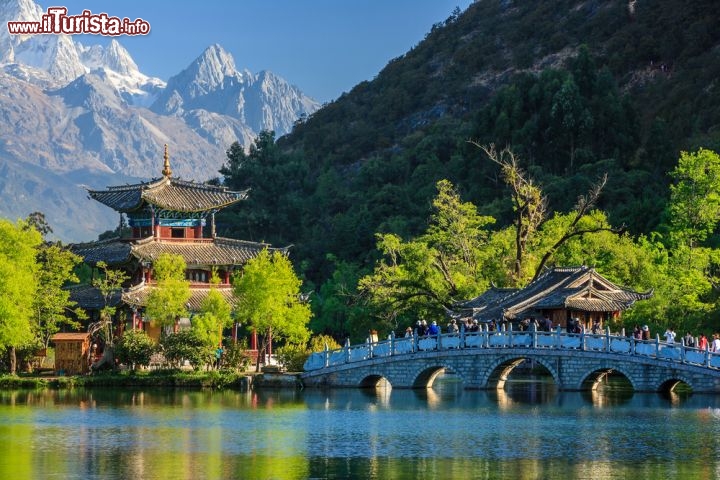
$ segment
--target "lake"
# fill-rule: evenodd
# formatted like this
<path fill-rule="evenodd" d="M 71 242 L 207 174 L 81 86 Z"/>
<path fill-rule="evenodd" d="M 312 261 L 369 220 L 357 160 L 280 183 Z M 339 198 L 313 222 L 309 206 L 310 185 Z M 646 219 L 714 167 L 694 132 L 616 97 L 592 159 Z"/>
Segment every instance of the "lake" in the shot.
<path fill-rule="evenodd" d="M 418 391 L 383 388 L 369 391 L 349 389 L 337 390 L 192 391 L 186 390 L 36 390 L 0 391 L 0 478 L 7 479 L 202 479 L 225 478 L 260 479 L 461 479 L 470 478 L 509 479 L 612 479 L 667 478 L 700 479 L 720 478 L 720 396 L 638 394 L 610 383 L 594 393 L 560 393 L 546 380 L 518 379 L 508 383 L 504 391 L 465 391 L 449 374 L 435 383 L 432 389 Z"/>

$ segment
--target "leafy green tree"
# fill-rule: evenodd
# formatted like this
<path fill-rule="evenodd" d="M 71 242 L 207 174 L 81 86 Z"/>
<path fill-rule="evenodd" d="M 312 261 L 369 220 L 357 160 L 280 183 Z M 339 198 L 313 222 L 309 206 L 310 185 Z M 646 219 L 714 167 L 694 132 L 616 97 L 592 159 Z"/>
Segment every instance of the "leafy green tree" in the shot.
<path fill-rule="evenodd" d="M 220 292 L 215 288 L 211 288 L 207 295 L 202 301 L 199 313 L 193 316 L 192 321 L 192 328 L 198 331 L 199 336 L 207 339 L 208 343 L 218 346 L 222 341 L 222 329 L 232 326 L 231 306 Z"/>
<path fill-rule="evenodd" d="M 115 300 L 115 296 L 120 294 L 125 283 L 130 277 L 123 270 L 117 269 L 112 269 L 103 261 L 99 261 L 96 266 L 100 272 L 97 278 L 93 279 L 92 285 L 99 290 L 102 296 L 104 305 L 100 311 L 100 322 L 92 327 L 98 328 L 105 340 L 105 351 L 104 355 L 110 356 L 114 355 L 114 344 L 115 342 L 112 325 L 116 312 L 116 307 L 113 303 Z"/>
<path fill-rule="evenodd" d="M 147 300 L 146 313 L 151 320 L 161 327 L 166 327 L 174 325 L 178 318 L 188 315 L 187 303 L 191 295 L 189 283 L 185 278 L 186 263 L 182 256 L 166 253 L 162 253 L 153 264 L 153 275 L 157 282 L 157 286 L 151 290 Z"/>
<path fill-rule="evenodd" d="M 152 355 L 154 354 L 158 347 L 154 340 L 148 336 L 146 332 L 142 330 L 129 330 L 124 332 L 119 342 L 117 342 L 115 349 L 115 357 L 122 363 L 128 365 L 134 370 L 140 367 L 147 367 L 150 363 Z"/>
<path fill-rule="evenodd" d="M 468 202 L 464 204 L 451 183 L 444 179 L 437 184 L 438 193 L 433 202 L 433 212 L 426 232 L 414 240 L 404 241 L 395 234 L 378 234 L 378 248 L 384 256 L 377 264 L 373 273 L 362 278 L 359 283 L 359 288 L 384 321 L 384 328 L 396 330 L 400 321 L 413 323 L 418 318 L 437 318 L 456 301 L 473 297 L 489 286 L 488 277 L 483 274 L 485 264 L 492 258 L 493 254 L 488 248 L 488 237 L 487 226 L 494 222 L 493 218 L 479 215 L 475 206 Z"/>
<path fill-rule="evenodd" d="M 249 327 L 255 329 L 261 336 L 261 346 L 258 351 L 256 368 L 259 372 L 261 352 L 265 351 L 271 338 L 283 339 L 292 344 L 302 344 L 307 341 L 309 334 L 307 327 L 311 314 L 309 305 L 301 300 L 300 288 L 302 283 L 297 277 L 289 260 L 286 255 L 278 251 L 271 252 L 265 249 L 245 265 L 242 275 L 235 277 L 233 287 L 237 302 L 236 310 L 238 318 L 245 319 Z"/>
<path fill-rule="evenodd" d="M 81 263 L 83 259 L 57 244 L 46 244 L 39 247 L 38 254 L 38 288 L 35 296 L 34 307 L 34 327 L 42 346 L 46 349 L 49 345 L 50 339 L 55 333 L 59 332 L 62 324 L 74 329 L 80 328 L 80 324 L 72 318 L 84 319 L 87 317 L 84 311 L 77 307 L 76 302 L 70 300 L 70 291 L 66 287 L 68 283 L 75 283 L 79 281 L 75 273 L 75 267 Z"/>
<path fill-rule="evenodd" d="M 197 330 L 191 329 L 183 329 L 178 332 L 161 336 L 160 345 L 163 353 L 167 361 L 174 367 L 180 367 L 185 359 L 189 361 L 194 370 L 198 370 L 212 363 L 215 357 L 215 346 L 208 342 L 208 338 L 203 338 Z"/>
<path fill-rule="evenodd" d="M 670 202 L 668 208 L 668 215 L 671 228 L 671 239 L 676 244 L 684 244 L 691 249 L 705 241 L 715 231 L 720 218 L 720 155 L 712 151 L 700 148 L 696 153 L 681 152 L 678 164 L 670 174 L 676 183 L 670 186 Z"/>
<path fill-rule="evenodd" d="M 37 289 L 37 251 L 42 239 L 40 233 L 23 221 L 19 221 L 15 224 L 0 218 L 0 351 L 9 351 L 9 369 L 11 374 L 16 374 L 16 349 L 32 342 L 34 337 L 32 328 L 33 308 L 33 302 Z"/>
<path fill-rule="evenodd" d="M 104 305 L 100 312 L 100 316 L 103 321 L 111 321 L 116 312 L 116 307 L 112 305 L 114 296 L 120 293 L 124 284 L 130 278 L 125 272 L 119 269 L 112 269 L 103 261 L 98 261 L 96 266 L 100 272 L 99 276 L 93 279 L 92 285 L 100 291 Z"/>

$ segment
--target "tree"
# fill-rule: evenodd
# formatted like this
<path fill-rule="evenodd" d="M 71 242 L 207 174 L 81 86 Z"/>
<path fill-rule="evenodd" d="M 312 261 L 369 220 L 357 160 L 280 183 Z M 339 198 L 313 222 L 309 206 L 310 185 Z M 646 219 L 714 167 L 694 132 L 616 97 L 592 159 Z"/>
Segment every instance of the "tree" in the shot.
<path fill-rule="evenodd" d="M 147 300 L 146 313 L 151 321 L 162 327 L 173 326 L 179 318 L 188 315 L 187 303 L 191 295 L 189 283 L 185 278 L 186 263 L 182 256 L 166 253 L 162 253 L 153 264 L 153 275 L 157 282 L 157 286 L 151 290 Z"/>
<path fill-rule="evenodd" d="M 117 302 L 115 296 L 120 294 L 124 284 L 130 277 L 122 270 L 109 268 L 107 264 L 103 261 L 98 261 L 96 266 L 101 272 L 98 278 L 93 279 L 92 285 L 99 290 L 102 296 L 104 305 L 100 311 L 100 321 L 95 325 L 90 327 L 91 330 L 96 329 L 101 331 L 106 343 L 104 352 L 104 356 L 111 359 L 113 354 L 114 338 L 112 324 L 116 311 L 115 305 Z"/>
<path fill-rule="evenodd" d="M 498 152 L 494 145 L 484 146 L 471 142 L 483 150 L 491 161 L 501 166 L 503 178 L 511 190 L 512 203 L 515 214 L 514 222 L 515 236 L 515 260 L 512 286 L 520 286 L 526 279 L 526 257 L 530 249 L 539 250 L 539 231 L 548 220 L 547 213 L 548 209 L 547 200 L 541 190 L 518 164 L 517 158 L 509 147 Z M 579 196 L 575 205 L 572 220 L 565 223 L 564 229 L 554 231 L 555 235 L 553 241 L 545 246 L 540 260 L 532 265 L 533 273 L 531 279 L 537 278 L 553 255 L 564 243 L 573 238 L 587 234 L 608 231 L 620 234 L 625 227 L 613 228 L 607 223 L 603 214 L 601 221 L 592 221 L 599 218 L 591 214 L 607 182 L 607 175 L 605 175 L 591 187 L 588 194 Z"/>
<path fill-rule="evenodd" d="M 302 301 L 300 289 L 302 282 L 298 279 L 288 258 L 284 253 L 277 251 L 271 252 L 265 249 L 245 265 L 242 275 L 235 277 L 233 284 L 234 292 L 237 299 L 236 311 L 239 318 L 246 319 L 249 326 L 261 334 L 262 340 L 256 363 L 256 370 L 259 370 L 261 352 L 265 351 L 269 342 L 272 337 L 285 339 L 290 343 L 298 344 L 306 342 L 309 337 L 307 326 L 311 316 L 310 306 Z"/>
<path fill-rule="evenodd" d="M 157 349 L 157 346 L 154 340 L 148 336 L 146 332 L 142 330 L 129 330 L 123 333 L 122 337 L 116 346 L 115 355 L 118 361 L 129 366 L 134 370 L 140 366 L 146 367 L 150 364 L 151 358 Z"/>
<path fill-rule="evenodd" d="M 720 155 L 712 151 L 700 148 L 696 153 L 681 152 L 678 164 L 670 174 L 676 183 L 670 186 L 670 202 L 668 206 L 668 214 L 671 230 L 671 239 L 674 244 L 683 244 L 692 249 L 707 239 L 715 230 L 720 218 Z"/>
<path fill-rule="evenodd" d="M 359 288 L 389 328 L 397 330 L 399 318 L 412 323 L 419 318 L 430 318 L 440 316 L 456 301 L 477 295 L 490 285 L 483 268 L 494 255 L 489 247 L 486 227 L 494 222 L 494 218 L 479 215 L 475 206 L 468 202 L 464 204 L 451 183 L 442 179 L 437 185 L 438 194 L 433 201 L 433 209 L 426 232 L 413 240 L 405 241 L 395 234 L 378 234 L 378 248 L 384 256 L 377 264 L 373 273 L 362 278 L 359 283 Z"/>
<path fill-rule="evenodd" d="M 183 360 L 188 360 L 195 371 L 205 366 L 209 364 L 213 361 L 215 353 L 215 347 L 208 343 L 207 339 L 200 336 L 199 332 L 193 329 L 186 329 L 170 335 L 162 335 L 160 343 L 164 356 L 171 365 L 178 367 Z"/>
<path fill-rule="evenodd" d="M 77 319 L 86 319 L 86 314 L 82 309 L 78 308 L 76 302 L 70 300 L 70 290 L 64 287 L 69 283 L 77 283 L 78 279 L 74 271 L 75 267 L 82 262 L 82 258 L 56 244 L 45 244 L 40 247 L 38 253 L 38 289 L 35 297 L 34 308 L 35 329 L 44 348 L 49 346 L 50 338 L 59 331 L 62 324 L 74 329 L 79 328 L 80 324 L 66 315 L 70 313 Z"/>
<path fill-rule="evenodd" d="M 515 286 L 519 285 L 522 279 L 524 258 L 530 239 L 545 220 L 548 207 L 546 198 L 540 189 L 519 165 L 517 157 L 509 147 L 497 152 L 494 144 L 486 146 L 471 142 L 483 150 L 489 159 L 500 166 L 502 175 L 505 182 L 510 188 L 514 214 L 515 238 L 515 245 L 514 282 Z"/>
<path fill-rule="evenodd" d="M 9 349 L 10 361 L 10 374 L 16 374 L 16 349 L 33 341 L 32 321 L 33 311 L 33 302 L 37 288 L 37 251 L 42 239 L 40 233 L 25 222 L 19 221 L 15 224 L 0 218 L 0 352 Z"/>
<path fill-rule="evenodd" d="M 207 339 L 208 343 L 217 346 L 221 344 L 222 340 L 222 333 L 223 329 L 232 326 L 231 307 L 223 295 L 215 288 L 211 288 L 207 295 L 201 303 L 200 312 L 192 318 L 192 328 L 197 330 L 200 336 Z"/>

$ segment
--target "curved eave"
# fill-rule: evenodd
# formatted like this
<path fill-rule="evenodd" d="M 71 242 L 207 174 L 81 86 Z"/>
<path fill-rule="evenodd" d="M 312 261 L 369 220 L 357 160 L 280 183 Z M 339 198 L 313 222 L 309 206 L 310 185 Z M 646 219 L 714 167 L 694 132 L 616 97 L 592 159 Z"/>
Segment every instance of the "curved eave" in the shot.
<path fill-rule="evenodd" d="M 243 265 L 256 256 L 264 249 L 286 253 L 285 249 L 272 248 L 267 244 L 217 237 L 211 242 L 174 242 L 168 239 L 159 240 L 149 237 L 133 244 L 131 254 L 139 260 L 153 262 L 163 253 L 177 254 L 183 257 L 188 267 L 212 265 L 228 265 L 239 266 Z"/>

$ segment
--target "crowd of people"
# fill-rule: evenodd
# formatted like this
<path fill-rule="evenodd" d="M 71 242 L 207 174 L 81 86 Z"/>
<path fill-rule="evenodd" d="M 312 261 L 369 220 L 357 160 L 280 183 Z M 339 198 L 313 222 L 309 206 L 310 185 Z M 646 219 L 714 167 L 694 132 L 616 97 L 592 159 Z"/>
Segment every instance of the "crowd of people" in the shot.
<path fill-rule="evenodd" d="M 681 343 L 685 346 L 711 352 L 720 352 L 720 333 L 713 333 L 711 341 L 704 333 L 695 338 L 689 330 L 680 340 L 672 327 L 668 327 L 663 335 L 667 344 Z M 533 330 L 551 332 L 554 327 L 550 318 L 546 316 L 538 320 L 534 317 L 528 317 L 518 323 L 517 328 L 521 331 Z M 468 333 L 478 332 L 482 330 L 478 320 L 469 318 L 464 321 L 459 321 L 453 317 L 446 326 L 446 333 L 455 334 L 460 333 L 461 327 Z M 405 337 L 412 337 L 416 331 L 418 336 L 432 336 L 440 334 L 441 330 L 436 321 L 428 323 L 424 320 L 417 320 L 414 331 L 412 327 L 408 326 L 405 333 Z M 649 325 L 635 325 L 631 336 L 637 340 L 648 341 L 652 340 Z M 578 318 L 568 318 L 566 332 L 580 334 L 586 332 L 586 325 Z M 491 332 L 500 330 L 503 326 L 507 328 L 507 322 L 492 320 L 485 323 L 487 330 Z M 599 319 L 593 319 L 590 329 L 590 333 L 595 334 L 603 333 Z"/>
<path fill-rule="evenodd" d="M 710 338 L 703 333 L 696 337 L 688 330 L 683 337 L 679 338 L 673 327 L 668 327 L 663 334 L 662 337 L 667 344 L 682 343 L 685 347 L 696 348 L 703 351 L 720 352 L 720 333 L 714 333 Z M 631 336 L 637 340 L 647 341 L 652 340 L 649 325 L 638 326 L 640 325 L 635 325 Z"/>

